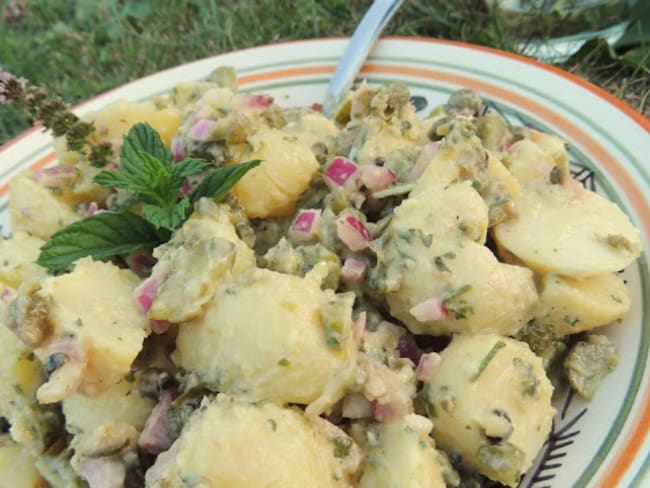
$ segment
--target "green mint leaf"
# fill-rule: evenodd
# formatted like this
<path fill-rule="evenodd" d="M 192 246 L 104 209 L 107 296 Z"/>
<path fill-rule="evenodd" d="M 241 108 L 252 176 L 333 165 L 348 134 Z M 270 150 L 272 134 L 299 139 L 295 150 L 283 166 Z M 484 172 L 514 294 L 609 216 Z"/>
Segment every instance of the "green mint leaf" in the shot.
<path fill-rule="evenodd" d="M 94 177 L 94 181 L 103 186 L 121 188 L 135 192 L 143 202 L 163 206 L 171 205 L 177 200 L 179 187 L 174 187 L 172 182 L 169 168 L 153 156 L 145 152 L 138 151 L 130 154 L 129 158 L 122 158 L 120 170 L 113 171 L 102 171 Z"/>
<path fill-rule="evenodd" d="M 173 165 L 171 169 L 171 177 L 173 182 L 180 188 L 184 179 L 188 177 L 199 173 L 207 167 L 209 163 L 206 160 L 189 158 Z"/>
<path fill-rule="evenodd" d="M 191 212 L 192 204 L 188 198 L 184 198 L 171 207 L 162 207 L 154 205 L 144 205 L 143 210 L 146 219 L 157 228 L 162 228 L 172 230 L 178 227 L 184 222 Z"/>
<path fill-rule="evenodd" d="M 142 218 L 130 212 L 115 213 L 103 212 L 73 223 L 53 234 L 50 238 L 41 248 L 40 253 L 36 262 L 51 271 L 58 271 L 65 270 L 75 261 L 81 258 L 89 256 L 98 259 L 129 253 L 142 249 L 150 249 L 167 240 L 170 236 L 168 232 L 158 231 L 153 225 Z"/>
<path fill-rule="evenodd" d="M 190 196 L 191 203 L 193 203 L 204 197 L 212 198 L 218 201 L 249 171 L 260 164 L 261 160 L 252 160 L 247 162 L 220 168 L 209 174 L 195 189 Z"/>
<path fill-rule="evenodd" d="M 137 161 L 137 153 L 143 152 L 149 154 L 160 161 L 166 166 L 170 166 L 173 159 L 171 151 L 166 147 L 157 131 L 147 123 L 136 123 L 129 131 L 125 137 L 120 150 L 120 159 L 125 159 Z"/>

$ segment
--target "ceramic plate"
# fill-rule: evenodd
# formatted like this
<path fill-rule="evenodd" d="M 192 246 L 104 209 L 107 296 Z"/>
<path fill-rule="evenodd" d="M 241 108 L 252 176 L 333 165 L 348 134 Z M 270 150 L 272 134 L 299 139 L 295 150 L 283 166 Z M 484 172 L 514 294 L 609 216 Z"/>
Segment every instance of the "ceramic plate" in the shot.
<path fill-rule="evenodd" d="M 633 305 L 628 317 L 622 323 L 606 328 L 605 332 L 619 348 L 622 363 L 607 378 L 593 401 L 586 403 L 570 395 L 558 400 L 553 430 L 534 467 L 521 482 L 521 487 L 581 487 L 650 486 L 650 367 L 648 361 L 650 337 L 650 277 L 647 252 L 650 247 L 650 122 L 611 96 L 587 83 L 558 70 L 524 58 L 485 48 L 450 42 L 389 37 L 379 42 L 360 73 L 372 86 L 396 79 L 405 81 L 411 89 L 414 103 L 422 114 L 445 100 L 451 92 L 461 87 L 476 89 L 488 102 L 488 110 L 496 111 L 516 122 L 558 134 L 569 141 L 573 175 L 585 185 L 619 204 L 641 230 L 644 248 L 641 258 L 622 273 L 630 286 Z M 176 82 L 200 79 L 222 64 L 236 67 L 242 90 L 269 93 L 282 106 L 307 106 L 322 100 L 328 80 L 345 45 L 343 38 L 272 45 L 230 53 L 186 64 L 133 82 L 95 98 L 77 107 L 79 115 L 95 110 L 116 99 L 140 100 L 167 92 Z M 0 148 L 0 222 L 7 234 L 8 180 L 17 172 L 30 167 L 34 169 L 55 163 L 50 136 L 39 130 L 31 130 Z"/>

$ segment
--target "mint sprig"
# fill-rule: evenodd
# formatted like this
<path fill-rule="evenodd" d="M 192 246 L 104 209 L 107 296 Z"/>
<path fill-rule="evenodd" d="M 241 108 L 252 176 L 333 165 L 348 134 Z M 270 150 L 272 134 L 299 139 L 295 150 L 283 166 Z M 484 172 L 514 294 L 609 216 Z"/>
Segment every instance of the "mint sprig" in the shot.
<path fill-rule="evenodd" d="M 216 169 L 208 173 L 190 195 L 184 196 L 182 190 L 184 180 L 208 169 L 209 165 L 207 161 L 191 158 L 175 163 L 171 152 L 164 144 L 156 130 L 146 123 L 138 123 L 131 128 L 125 137 L 120 152 L 120 167 L 113 171 L 103 170 L 95 176 L 94 181 L 103 186 L 127 190 L 135 194 L 135 202 L 143 203 L 142 210 L 144 218 L 130 212 L 105 212 L 91 216 L 70 225 L 55 233 L 41 249 L 37 263 L 53 271 L 64 270 L 81 257 L 90 256 L 99 259 L 125 254 L 143 249 L 152 249 L 169 239 L 172 231 L 180 227 L 191 214 L 194 203 L 204 196 L 219 201 L 251 169 L 259 165 L 260 161 L 256 160 Z"/>
<path fill-rule="evenodd" d="M 113 213 L 109 212 L 102 212 L 73 223 L 53 234 L 41 248 L 36 263 L 52 271 L 60 271 L 65 269 L 76 260 L 88 256 L 98 259 L 131 253 L 143 249 L 149 249 L 169 239 L 170 235 L 168 231 L 160 231 L 148 221 L 137 215 L 130 212 Z"/>

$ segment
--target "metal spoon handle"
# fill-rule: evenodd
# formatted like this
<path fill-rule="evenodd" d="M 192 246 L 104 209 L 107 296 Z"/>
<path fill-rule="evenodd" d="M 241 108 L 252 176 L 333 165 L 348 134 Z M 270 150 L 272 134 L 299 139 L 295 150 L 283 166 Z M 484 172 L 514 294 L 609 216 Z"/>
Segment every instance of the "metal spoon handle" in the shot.
<path fill-rule="evenodd" d="M 388 22 L 401 5 L 404 0 L 375 0 L 362 19 L 355 30 L 338 64 L 335 72 L 328 86 L 324 100 L 323 107 L 324 114 L 331 117 L 343 95 L 351 86 L 357 74 L 376 40 Z"/>

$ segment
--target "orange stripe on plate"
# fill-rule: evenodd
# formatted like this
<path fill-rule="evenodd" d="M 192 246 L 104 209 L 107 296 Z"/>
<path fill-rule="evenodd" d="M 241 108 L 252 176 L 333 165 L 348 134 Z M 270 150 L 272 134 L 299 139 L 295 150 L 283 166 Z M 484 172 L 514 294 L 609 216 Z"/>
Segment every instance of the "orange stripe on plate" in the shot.
<path fill-rule="evenodd" d="M 270 72 L 266 72 L 242 76 L 238 78 L 239 83 L 244 84 L 253 83 L 278 79 L 283 79 L 289 77 L 297 77 L 311 75 L 330 74 L 335 71 L 335 67 L 332 65 L 320 65 L 316 66 L 310 66 L 295 68 L 289 68 Z"/>
<path fill-rule="evenodd" d="M 56 158 L 56 152 L 50 152 L 33 163 L 29 168 L 31 171 L 35 171 L 44 167 L 53 162 Z M 0 186 L 0 197 L 4 197 L 8 193 L 9 189 L 9 183 Z"/>
<path fill-rule="evenodd" d="M 619 486 L 619 482 L 628 470 L 647 435 L 650 428 L 650 399 L 646 398 L 641 415 L 637 423 L 634 425 L 635 429 L 629 438 L 625 440 L 622 452 L 618 453 L 616 460 L 606 473 L 604 478 L 600 482 L 599 487 L 604 488 L 609 488 Z"/>

